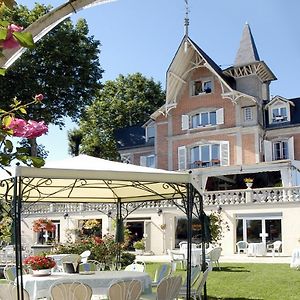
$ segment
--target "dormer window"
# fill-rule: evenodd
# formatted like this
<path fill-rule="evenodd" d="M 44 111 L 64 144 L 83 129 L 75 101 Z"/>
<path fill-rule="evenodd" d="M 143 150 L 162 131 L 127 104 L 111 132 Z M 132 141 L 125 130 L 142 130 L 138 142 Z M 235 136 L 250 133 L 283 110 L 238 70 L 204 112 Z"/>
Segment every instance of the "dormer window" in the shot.
<path fill-rule="evenodd" d="M 277 107 L 272 109 L 272 122 L 282 122 L 287 121 L 287 108 L 285 107 Z"/>
<path fill-rule="evenodd" d="M 147 126 L 146 129 L 146 142 L 153 141 L 155 137 L 155 130 L 154 126 Z"/>
<path fill-rule="evenodd" d="M 206 80 L 200 79 L 192 82 L 192 90 L 191 92 L 192 96 L 195 96 L 203 94 L 207 94 L 212 92 L 212 81 L 210 80 Z"/>

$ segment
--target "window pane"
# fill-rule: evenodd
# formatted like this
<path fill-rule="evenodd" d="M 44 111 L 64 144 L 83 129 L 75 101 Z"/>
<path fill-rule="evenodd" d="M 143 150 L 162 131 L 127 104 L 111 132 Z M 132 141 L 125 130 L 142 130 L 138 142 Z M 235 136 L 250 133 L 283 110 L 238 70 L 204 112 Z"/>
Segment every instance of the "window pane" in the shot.
<path fill-rule="evenodd" d="M 215 125 L 216 125 L 216 112 L 210 112 L 209 117 L 210 115 L 210 124 Z"/>
<path fill-rule="evenodd" d="M 148 139 L 153 138 L 155 135 L 155 128 L 153 127 L 146 127 L 147 133 L 147 135 Z"/>
<path fill-rule="evenodd" d="M 276 160 L 280 159 L 280 143 L 274 143 L 274 159 Z"/>
<path fill-rule="evenodd" d="M 201 125 L 208 125 L 209 124 L 208 119 L 208 112 L 204 112 L 206 113 L 201 113 Z"/>
<path fill-rule="evenodd" d="M 280 110 L 276 108 L 274 109 L 273 110 L 273 117 L 279 116 L 280 115 L 279 111 Z"/>
<path fill-rule="evenodd" d="M 204 82 L 203 86 L 203 90 L 207 93 L 211 93 L 212 89 L 212 83 L 211 81 L 207 81 L 205 82 Z"/>
<path fill-rule="evenodd" d="M 200 81 L 194 81 L 194 95 L 197 95 L 203 92 L 202 87 L 202 81 L 198 80 Z"/>
<path fill-rule="evenodd" d="M 285 107 L 282 107 L 280 110 L 280 115 L 283 116 L 287 116 L 287 112 Z"/>
<path fill-rule="evenodd" d="M 194 163 L 192 162 L 196 161 L 200 160 L 199 155 L 199 147 L 197 146 L 198 147 L 193 147 L 191 150 L 191 162 Z"/>
<path fill-rule="evenodd" d="M 266 225 L 266 231 L 268 234 L 267 241 L 268 243 L 272 243 L 278 240 L 282 240 L 281 233 L 281 220 L 279 219 L 277 220 L 266 220 L 265 227 Z"/>
<path fill-rule="evenodd" d="M 192 116 L 192 128 L 196 128 L 200 125 L 199 114 Z"/>
<path fill-rule="evenodd" d="M 149 167 L 154 167 L 155 165 L 154 157 L 155 158 L 152 154 L 151 156 L 147 156 L 146 161 L 146 166 Z"/>
<path fill-rule="evenodd" d="M 260 236 L 259 236 L 262 231 L 262 220 L 246 220 L 247 232 L 247 241 L 250 242 L 261 242 L 262 240 Z"/>
<path fill-rule="evenodd" d="M 249 121 L 252 120 L 252 109 L 251 107 L 248 107 L 244 108 L 244 119 L 245 121 Z"/>
<path fill-rule="evenodd" d="M 201 160 L 205 162 L 211 161 L 210 160 L 210 149 L 209 145 L 204 145 L 206 146 L 201 146 Z"/>
<path fill-rule="evenodd" d="M 218 144 L 213 144 L 212 147 L 212 151 L 211 155 L 212 157 L 210 158 L 215 159 L 220 159 L 220 145 Z"/>
<path fill-rule="evenodd" d="M 242 219 L 238 219 L 237 221 L 236 234 L 236 239 L 237 243 L 238 241 L 242 241 L 244 240 L 243 235 L 243 221 Z"/>
<path fill-rule="evenodd" d="M 281 143 L 282 147 L 282 159 L 287 159 L 288 157 L 288 144 L 287 142 L 283 142 Z"/>

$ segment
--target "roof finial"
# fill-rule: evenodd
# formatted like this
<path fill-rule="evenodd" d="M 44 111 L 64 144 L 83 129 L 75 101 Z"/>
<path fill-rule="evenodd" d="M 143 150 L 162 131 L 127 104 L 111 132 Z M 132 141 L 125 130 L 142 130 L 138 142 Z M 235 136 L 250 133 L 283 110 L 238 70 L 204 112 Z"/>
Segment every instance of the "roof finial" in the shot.
<path fill-rule="evenodd" d="M 184 22 L 185 30 L 185 35 L 186 39 L 188 37 L 188 33 L 189 19 L 189 9 L 188 0 L 185 0 L 185 6 L 186 10 Z"/>

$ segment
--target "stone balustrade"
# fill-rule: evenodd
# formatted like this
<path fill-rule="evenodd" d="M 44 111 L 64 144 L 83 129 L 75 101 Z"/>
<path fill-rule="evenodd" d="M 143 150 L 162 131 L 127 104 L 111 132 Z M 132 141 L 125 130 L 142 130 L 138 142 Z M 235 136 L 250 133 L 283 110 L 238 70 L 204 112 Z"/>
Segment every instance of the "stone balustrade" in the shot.
<path fill-rule="evenodd" d="M 225 205 L 242 205 L 248 203 L 258 204 L 265 203 L 270 203 L 274 204 L 276 203 L 295 202 L 300 201 L 300 186 L 295 187 L 285 188 L 264 188 L 254 189 L 226 190 L 205 192 L 203 196 L 204 206 Z M 116 208 L 113 204 L 101 203 L 58 203 L 54 204 L 42 203 L 37 202 L 33 205 L 29 204 L 24 204 L 24 214 L 30 215 L 35 214 L 44 214 L 53 213 L 62 214 L 66 212 L 70 213 L 83 212 L 105 212 L 112 211 Z M 172 201 L 168 201 L 153 201 L 141 203 L 130 203 L 126 204 L 128 210 L 135 210 L 134 208 L 138 206 L 149 209 L 157 209 L 158 207 L 167 208 L 175 207 L 175 205 Z"/>

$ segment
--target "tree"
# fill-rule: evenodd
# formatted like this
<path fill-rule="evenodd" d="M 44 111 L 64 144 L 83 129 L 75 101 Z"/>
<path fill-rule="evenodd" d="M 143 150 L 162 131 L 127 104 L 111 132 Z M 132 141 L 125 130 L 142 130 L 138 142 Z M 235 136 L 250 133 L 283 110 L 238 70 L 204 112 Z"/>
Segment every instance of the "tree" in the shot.
<path fill-rule="evenodd" d="M 138 72 L 127 76 L 121 75 L 115 80 L 107 81 L 101 89 L 97 98 L 87 109 L 85 114 L 80 123 L 80 130 L 82 133 L 82 139 L 81 152 L 90 155 L 107 159 L 118 159 L 118 154 L 114 134 L 115 130 L 130 126 L 141 126 L 149 119 L 150 115 L 164 103 L 165 98 L 165 94 L 161 87 L 161 83 L 156 83 L 152 78 L 148 79 Z"/>
<path fill-rule="evenodd" d="M 82 139 L 82 132 L 78 129 L 74 129 L 69 131 L 68 132 L 69 148 L 69 152 L 71 155 L 78 156 L 80 152 L 80 146 Z"/>
<path fill-rule="evenodd" d="M 42 106 L 31 106 L 28 110 L 28 117 L 36 119 L 42 119 L 48 124 L 52 123 L 61 127 L 64 126 L 64 117 L 70 117 L 73 121 L 77 121 L 83 112 L 85 107 L 91 103 L 95 97 L 96 91 L 99 89 L 103 71 L 100 66 L 99 59 L 99 51 L 100 42 L 88 36 L 88 26 L 85 20 L 81 19 L 75 25 L 74 26 L 69 18 L 51 31 L 38 42 L 35 49 L 26 51 L 22 57 L 6 72 L 10 79 L 9 81 L 0 78 L 1 94 L 2 107 L 7 108 L 15 96 L 21 99 L 29 99 L 35 94 L 43 93 L 45 97 Z M 6 11 L 4 17 L 9 20 L 26 28 L 30 24 L 49 11 L 51 7 L 38 4 L 37 3 L 31 12 L 26 6 L 21 5 L 10 11 Z"/>

